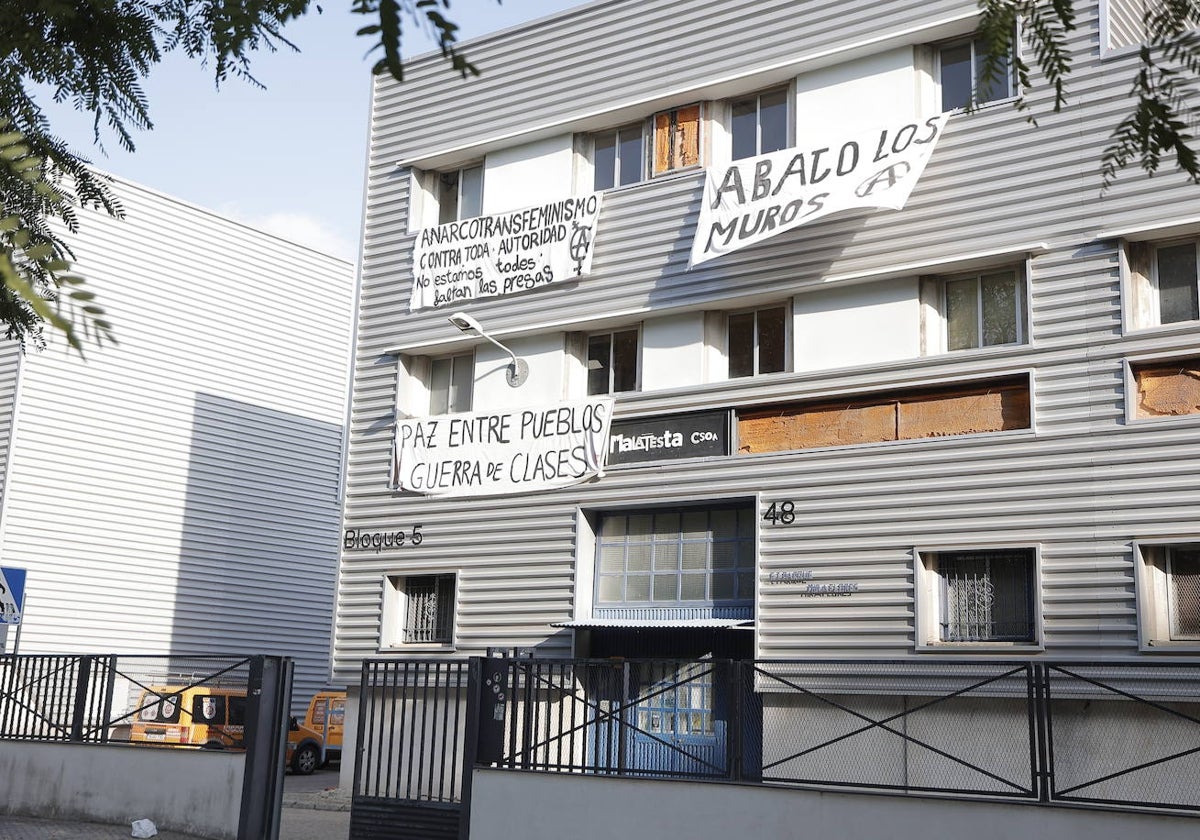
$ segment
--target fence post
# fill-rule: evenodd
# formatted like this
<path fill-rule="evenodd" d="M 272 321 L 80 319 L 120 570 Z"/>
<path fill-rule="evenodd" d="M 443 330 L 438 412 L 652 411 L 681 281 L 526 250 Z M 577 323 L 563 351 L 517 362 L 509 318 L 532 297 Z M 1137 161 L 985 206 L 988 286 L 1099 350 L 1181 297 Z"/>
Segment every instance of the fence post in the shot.
<path fill-rule="evenodd" d="M 460 802 L 461 809 L 458 834 L 459 840 L 468 840 L 469 832 L 474 768 L 479 761 L 481 732 L 480 720 L 483 697 L 482 684 L 482 657 L 470 657 L 467 669 L 466 716 L 463 751 L 463 773 L 461 785 Z"/>
<path fill-rule="evenodd" d="M 1033 663 L 1037 689 L 1036 694 L 1037 728 L 1038 788 L 1038 800 L 1044 803 L 1051 802 L 1054 784 L 1053 775 L 1053 749 L 1051 737 L 1050 684 L 1048 667 L 1043 663 Z"/>
<path fill-rule="evenodd" d="M 87 708 L 87 701 L 93 657 L 89 656 L 82 656 L 79 660 L 79 667 L 74 696 L 71 730 L 69 740 L 73 742 L 83 741 L 83 731 Z"/>
<path fill-rule="evenodd" d="M 726 662 L 725 674 L 730 702 L 730 712 L 727 724 L 727 742 L 731 742 L 728 760 L 728 773 L 731 781 L 741 781 L 743 776 L 744 707 L 742 694 L 743 690 L 741 663 L 735 660 L 730 660 Z"/>
<path fill-rule="evenodd" d="M 285 657 L 256 655 L 250 658 L 244 738 L 246 753 L 243 775 L 242 796 L 237 840 L 278 840 L 288 719 L 291 693 L 292 661 Z"/>
<path fill-rule="evenodd" d="M 106 677 L 102 703 L 103 727 L 101 731 L 101 743 L 108 743 L 110 739 L 111 720 L 118 662 L 117 654 L 111 654 L 105 657 L 106 663 Z"/>

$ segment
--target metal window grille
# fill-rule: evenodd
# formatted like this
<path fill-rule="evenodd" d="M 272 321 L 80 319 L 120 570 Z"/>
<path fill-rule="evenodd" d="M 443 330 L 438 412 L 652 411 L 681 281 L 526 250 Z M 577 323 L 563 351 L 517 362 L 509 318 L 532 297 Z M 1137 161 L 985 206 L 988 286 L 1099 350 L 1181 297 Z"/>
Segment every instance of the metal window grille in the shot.
<path fill-rule="evenodd" d="M 1170 593 L 1169 604 L 1170 634 L 1172 639 L 1200 639 L 1200 548 L 1188 548 L 1172 547 L 1168 552 L 1168 564 L 1167 569 Z"/>
<path fill-rule="evenodd" d="M 1032 641 L 1034 637 L 1033 616 L 1033 552 L 1029 550 L 1001 550 L 993 551 L 940 553 L 936 558 L 937 572 L 941 580 L 941 640 L 951 642 L 1008 641 Z"/>
<path fill-rule="evenodd" d="M 449 643 L 451 638 L 454 592 L 454 575 L 430 575 L 406 578 L 404 584 L 406 606 L 402 638 L 404 643 Z"/>

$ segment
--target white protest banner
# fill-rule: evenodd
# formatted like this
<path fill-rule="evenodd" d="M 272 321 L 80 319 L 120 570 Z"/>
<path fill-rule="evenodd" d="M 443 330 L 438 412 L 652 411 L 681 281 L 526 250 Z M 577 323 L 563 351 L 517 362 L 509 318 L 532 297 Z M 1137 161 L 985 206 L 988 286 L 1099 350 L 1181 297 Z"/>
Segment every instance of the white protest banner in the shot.
<path fill-rule="evenodd" d="M 514 494 L 570 486 L 602 472 L 605 462 L 614 399 L 606 397 L 582 402 L 495 412 L 463 413 L 397 421 L 391 479 L 393 488 L 434 496 L 474 496 Z"/>
<path fill-rule="evenodd" d="M 424 229 L 418 232 L 413 255 L 413 285 L 409 311 L 457 304 L 471 299 L 506 295 L 535 288 L 590 273 L 594 235 L 602 194 L 594 193 L 508 213 L 470 218 Z"/>
<path fill-rule="evenodd" d="M 942 114 L 922 121 L 853 131 L 830 142 L 779 151 L 707 170 L 703 201 L 690 258 L 689 267 L 758 242 L 824 216 L 848 209 L 871 207 L 902 209 L 925 167 L 942 132 L 948 115 Z"/>

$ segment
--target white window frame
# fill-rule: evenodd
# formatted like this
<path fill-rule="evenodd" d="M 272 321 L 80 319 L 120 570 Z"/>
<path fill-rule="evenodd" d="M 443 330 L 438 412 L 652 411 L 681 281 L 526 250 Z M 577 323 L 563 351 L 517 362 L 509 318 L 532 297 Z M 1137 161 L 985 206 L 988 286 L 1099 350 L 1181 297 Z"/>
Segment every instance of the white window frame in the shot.
<path fill-rule="evenodd" d="M 647 175 L 647 150 L 646 121 L 642 120 L 591 133 L 589 137 L 592 170 L 591 189 L 598 192 L 603 191 L 625 189 L 646 181 Z M 611 186 L 601 187 L 595 184 L 596 172 L 595 167 L 596 143 L 601 135 L 613 134 L 615 142 L 614 182 Z M 635 180 L 625 184 L 620 183 L 621 160 L 620 155 L 620 132 L 626 130 L 637 130 L 639 134 L 639 147 L 638 176 Z"/>
<path fill-rule="evenodd" d="M 1175 547 L 1200 548 L 1200 533 L 1174 538 L 1161 538 L 1133 541 L 1138 620 L 1139 650 L 1146 653 L 1200 653 L 1200 635 L 1173 638 L 1171 631 L 1171 612 L 1170 550 Z"/>
<path fill-rule="evenodd" d="M 1042 573 L 1041 545 L 1026 543 L 990 543 L 979 545 L 961 544 L 917 547 L 913 549 L 915 593 L 914 603 L 915 647 L 918 652 L 955 652 L 978 653 L 982 651 L 1011 652 L 1030 652 L 1044 650 L 1044 605 Z M 1019 551 L 1031 551 L 1032 570 L 1030 574 L 1032 639 L 1025 641 L 984 640 L 978 641 L 942 641 L 940 629 L 942 613 L 941 578 L 936 569 L 937 555 L 948 553 L 977 553 L 990 551 L 1004 552 Z"/>
<path fill-rule="evenodd" d="M 1158 353 L 1134 355 L 1122 359 L 1122 366 L 1124 386 L 1124 421 L 1126 425 L 1146 423 L 1160 424 L 1195 423 L 1200 422 L 1200 413 L 1190 413 L 1171 416 L 1138 416 L 1137 396 L 1138 388 L 1134 367 L 1141 365 L 1165 364 L 1177 360 L 1195 359 L 1196 354 L 1190 353 L 1182 354 L 1176 353 L 1164 354 Z M 1195 322 L 1189 322 L 1195 329 Z"/>
<path fill-rule="evenodd" d="M 466 352 L 429 357 L 426 378 L 426 386 L 428 393 L 428 405 L 426 413 L 430 416 L 438 416 L 445 414 L 465 413 L 471 411 L 473 407 L 475 383 L 475 353 L 473 349 Z M 450 377 L 448 381 L 446 399 L 447 407 L 446 411 L 434 411 L 435 392 L 433 380 L 433 370 L 436 363 L 450 361 L 451 367 Z M 469 365 L 471 373 L 471 391 L 466 400 L 466 407 L 454 409 L 454 397 L 456 396 L 454 370 L 458 363 Z"/>
<path fill-rule="evenodd" d="M 693 172 L 704 168 L 709 157 L 707 150 L 710 130 L 708 123 L 710 117 L 708 102 L 694 101 L 668 108 L 660 109 L 650 116 L 645 122 L 644 165 L 644 173 L 647 180 L 654 180 L 670 177 L 680 173 Z M 697 130 L 697 163 L 673 167 L 669 166 L 661 172 L 654 172 L 656 153 L 656 128 L 657 118 L 663 114 L 670 114 L 691 107 L 698 107 Z"/>
<path fill-rule="evenodd" d="M 733 310 L 725 313 L 724 322 L 723 344 L 726 361 L 726 375 L 728 379 L 745 379 L 762 375 L 772 375 L 760 373 L 758 314 L 762 311 L 784 308 L 784 365 L 782 370 L 772 373 L 784 373 L 791 372 L 793 368 L 793 339 L 794 319 L 793 300 L 789 298 L 778 303 L 764 305 L 746 309 Z M 750 375 L 734 377 L 730 370 L 729 361 L 732 355 L 732 349 L 729 339 L 729 322 L 731 318 L 747 314 L 754 314 L 754 371 Z"/>
<path fill-rule="evenodd" d="M 464 174 L 473 170 L 479 170 L 479 191 L 478 202 L 480 211 L 478 215 L 482 215 L 485 184 L 485 173 L 483 161 L 479 161 L 456 169 L 438 171 L 434 175 L 434 193 L 438 207 L 437 220 L 439 224 L 451 222 L 474 217 L 463 215 L 463 194 Z M 443 179 L 450 175 L 457 175 L 454 219 L 442 220 L 443 210 L 443 192 L 445 185 Z"/>
<path fill-rule="evenodd" d="M 939 353 L 954 353 L 992 350 L 1030 345 L 1030 323 L 1031 300 L 1029 273 L 1022 264 L 987 268 L 935 278 L 937 285 L 937 305 L 941 321 Z M 981 281 L 983 277 L 1009 272 L 1014 275 L 1019 286 L 1016 298 L 1020 310 L 1017 314 L 1017 341 L 1000 344 L 982 344 L 950 350 L 949 346 L 950 324 L 949 319 L 948 288 L 951 283 L 974 279 L 976 284 L 977 320 L 976 329 L 979 343 L 983 341 L 983 322 L 984 318 Z"/>
<path fill-rule="evenodd" d="M 971 79 L 971 104 L 947 109 L 940 107 L 939 110 L 948 110 L 953 113 L 960 113 L 973 107 L 979 109 L 1009 102 L 1016 98 L 1017 94 L 1013 57 L 1009 57 L 1009 65 L 1007 93 L 1002 96 L 981 102 L 974 102 L 978 84 L 978 76 L 976 70 L 977 51 L 976 46 L 981 39 L 976 31 L 968 35 L 932 44 L 934 65 L 934 77 L 936 88 L 936 100 L 941 107 L 943 98 L 943 77 L 942 54 L 943 50 L 969 44 L 970 48 L 972 74 Z M 1013 42 L 1019 52 L 1021 44 L 1020 26 Z"/>
<path fill-rule="evenodd" d="M 625 393 L 634 393 L 640 391 L 642 386 L 642 370 L 644 346 L 642 324 L 586 333 L 583 343 L 583 360 L 585 372 L 584 391 L 588 396 L 601 396 Z M 614 390 L 614 376 L 615 368 L 612 363 L 615 343 L 611 338 L 617 334 L 632 331 L 636 332 L 637 346 L 635 364 L 635 386 L 629 390 L 618 391 Z M 590 393 L 591 370 L 589 366 L 590 348 L 591 339 L 606 335 L 610 337 L 609 362 L 609 377 L 608 390 L 594 394 Z"/>
<path fill-rule="evenodd" d="M 456 648 L 457 616 L 461 576 L 457 571 L 415 569 L 386 575 L 383 582 L 383 601 L 381 613 L 381 634 L 379 646 L 381 651 L 402 650 L 409 652 L 420 650 L 441 651 L 452 651 Z M 410 603 L 407 588 L 409 581 L 433 577 L 436 587 L 442 586 L 441 581 L 449 579 L 450 603 L 447 620 L 448 626 L 446 636 L 440 640 L 418 641 L 405 641 Z"/>
<path fill-rule="evenodd" d="M 740 160 L 734 156 L 734 121 L 733 109 L 736 104 L 754 99 L 756 112 L 755 124 L 756 128 L 755 152 L 741 159 L 748 159 L 765 154 L 762 149 L 761 100 L 762 96 L 783 93 L 785 100 L 786 109 L 785 120 L 785 133 L 782 149 L 790 148 L 795 142 L 795 94 L 792 85 L 774 87 L 739 96 L 730 97 L 728 101 L 728 124 L 730 155 L 731 160 Z"/>
<path fill-rule="evenodd" d="M 1147 282 L 1146 309 L 1142 314 L 1145 327 L 1174 327 L 1182 325 L 1194 325 L 1200 318 L 1200 310 L 1195 317 L 1168 322 L 1162 322 L 1161 303 L 1161 283 L 1158 254 L 1162 249 L 1187 245 L 1192 245 L 1197 277 L 1197 297 L 1200 302 L 1200 237 L 1184 237 L 1152 241 L 1144 243 L 1148 250 L 1148 274 L 1143 278 L 1140 273 L 1134 282 Z"/>

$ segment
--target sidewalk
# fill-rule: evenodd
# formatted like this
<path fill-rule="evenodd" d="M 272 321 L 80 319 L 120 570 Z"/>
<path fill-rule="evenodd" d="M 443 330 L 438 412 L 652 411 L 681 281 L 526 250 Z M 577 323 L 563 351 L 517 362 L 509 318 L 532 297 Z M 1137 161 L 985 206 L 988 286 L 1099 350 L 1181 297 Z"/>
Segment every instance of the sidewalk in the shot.
<path fill-rule="evenodd" d="M 348 792 L 337 790 L 293 793 L 284 792 L 280 840 L 342 840 L 348 836 L 350 799 Z M 0 815 L 0 840 L 124 840 L 131 837 L 131 822 L 117 825 L 75 821 L 41 819 L 32 817 Z M 192 835 L 160 829 L 154 840 L 199 840 Z"/>

